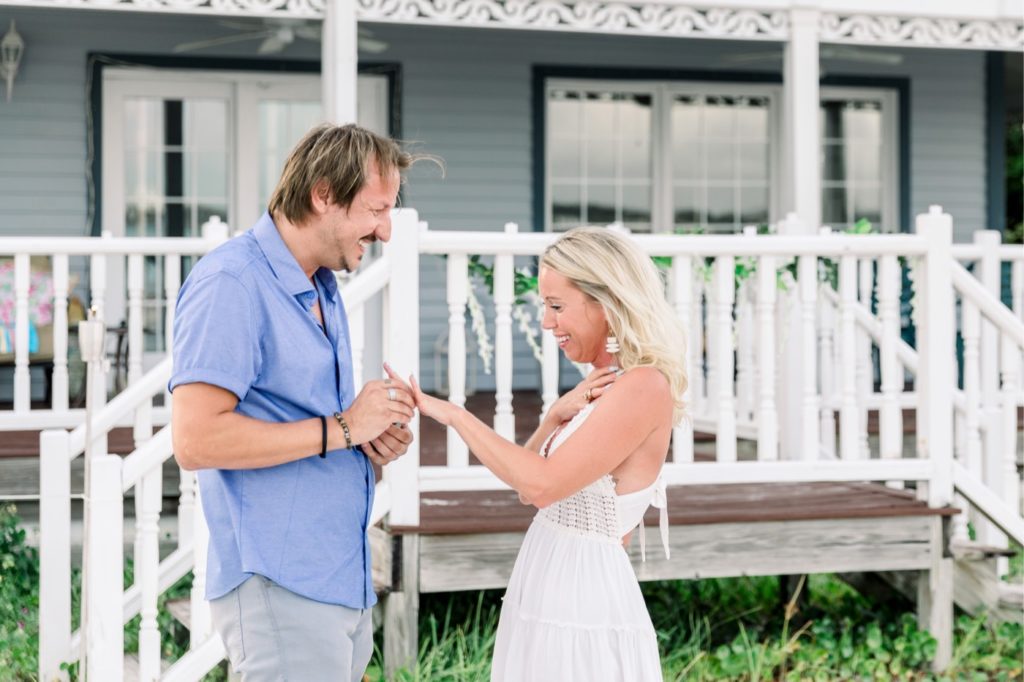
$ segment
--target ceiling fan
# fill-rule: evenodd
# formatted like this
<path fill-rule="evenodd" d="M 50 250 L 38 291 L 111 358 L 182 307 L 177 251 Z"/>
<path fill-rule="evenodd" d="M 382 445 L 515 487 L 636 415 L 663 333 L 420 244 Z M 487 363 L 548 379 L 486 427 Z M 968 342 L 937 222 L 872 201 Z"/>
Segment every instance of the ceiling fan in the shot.
<path fill-rule="evenodd" d="M 903 60 L 903 54 L 896 52 L 871 49 L 848 45 L 822 45 L 819 49 L 819 56 L 821 60 L 858 62 L 871 64 L 892 66 L 901 64 Z M 770 50 L 732 55 L 723 60 L 725 64 L 734 65 L 772 60 L 783 60 L 783 50 Z"/>
<path fill-rule="evenodd" d="M 178 53 L 191 52 L 236 43 L 259 40 L 258 54 L 265 55 L 280 53 L 297 39 L 303 39 L 317 42 L 321 40 L 321 22 L 312 20 L 273 18 L 264 18 L 261 25 L 257 24 L 227 21 L 218 22 L 224 27 L 233 29 L 239 32 L 214 38 L 180 43 L 173 48 L 173 52 Z M 388 49 L 387 42 L 374 38 L 370 29 L 359 26 L 358 31 L 358 50 L 365 53 L 378 54 Z"/>

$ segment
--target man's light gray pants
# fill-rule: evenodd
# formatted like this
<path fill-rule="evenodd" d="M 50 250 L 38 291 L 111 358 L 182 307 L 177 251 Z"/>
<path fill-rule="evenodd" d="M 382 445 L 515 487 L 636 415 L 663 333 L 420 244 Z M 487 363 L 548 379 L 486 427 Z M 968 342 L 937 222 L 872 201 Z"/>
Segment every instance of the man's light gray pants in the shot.
<path fill-rule="evenodd" d="M 298 595 L 259 575 L 254 575 L 229 593 L 210 602 L 213 625 L 222 638 L 233 670 L 241 675 L 243 682 L 311 682 L 360 681 L 372 654 L 373 638 L 370 609 L 356 609 L 314 601 Z"/>

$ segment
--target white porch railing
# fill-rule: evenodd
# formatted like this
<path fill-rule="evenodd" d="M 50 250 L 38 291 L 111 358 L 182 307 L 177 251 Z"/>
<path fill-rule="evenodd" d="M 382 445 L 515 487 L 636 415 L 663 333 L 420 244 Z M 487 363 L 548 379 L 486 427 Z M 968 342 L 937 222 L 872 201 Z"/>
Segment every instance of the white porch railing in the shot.
<path fill-rule="evenodd" d="M 0 409 L 0 430 L 66 428 L 82 424 L 85 411 L 73 403 L 70 389 L 69 352 L 73 345 L 74 330 L 69 328 L 69 301 L 75 301 L 82 314 L 90 306 L 108 321 L 123 319 L 127 353 L 122 367 L 129 385 L 142 376 L 146 335 L 159 336 L 154 342 L 163 353 L 171 347 L 170 315 L 182 281 L 182 258 L 201 256 L 227 237 L 227 226 L 215 219 L 203 226 L 203 238 L 114 238 L 0 237 L 0 261 L 14 261 L 15 320 L 11 337 L 14 358 L 13 385 L 9 409 Z M 38 327 L 52 329 L 52 348 L 38 348 L 50 368 L 43 367 L 50 390 L 49 406 L 33 408 L 30 368 L 34 360 L 30 351 L 30 329 L 43 311 L 30 308 L 30 300 L 44 306 L 52 300 L 52 323 Z M 43 299 L 32 286 L 52 287 L 53 299 Z M 157 409 L 155 423 L 167 423 L 168 411 Z M 88 285 L 77 286 L 77 279 L 87 274 Z"/>
<path fill-rule="evenodd" d="M 812 238 L 780 236 L 636 236 L 649 254 L 668 258 L 667 285 L 671 301 L 692 334 L 686 351 L 691 380 L 687 398 L 695 419 L 676 429 L 666 475 L 672 484 L 865 480 L 915 483 L 932 506 L 962 503 L 997 532 L 1024 541 L 1018 498 L 1020 479 L 1008 456 L 1015 446 L 1020 363 L 1024 324 L 985 287 L 954 262 L 951 219 L 937 210 L 919 217 L 917 234 L 858 236 L 824 233 Z M 90 551 L 90 609 L 89 659 L 102 667 L 96 679 L 119 680 L 124 667 L 119 628 L 140 613 L 139 662 L 146 679 L 197 680 L 223 657 L 223 648 L 211 632 L 203 591 L 206 533 L 193 474 L 181 471 L 177 548 L 160 562 L 157 538 L 162 466 L 171 453 L 169 427 L 152 436 L 153 402 L 171 375 L 166 359 L 104 407 L 92 420 L 94 471 L 86 499 L 105 538 Z M 419 372 L 420 257 L 446 256 L 449 351 L 449 400 L 465 403 L 468 256 L 476 253 L 495 259 L 495 428 L 511 438 L 517 417 L 512 405 L 513 258 L 538 255 L 557 235 L 519 232 L 510 224 L 503 233 L 429 232 L 413 210 L 394 214 L 396 238 L 380 257 L 341 290 L 349 316 L 357 383 L 367 371 L 362 361 L 368 335 L 381 339 L 385 357 L 400 373 Z M 60 679 L 59 663 L 76 658 L 80 640 L 71 632 L 68 462 L 87 449 L 83 426 L 74 432 L 48 431 L 41 436 L 41 679 Z M 374 524 L 387 515 L 393 525 L 417 525 L 422 491 L 498 489 L 505 486 L 482 467 L 471 465 L 462 441 L 450 432 L 446 465 L 420 466 L 417 439 L 407 455 L 385 469 L 372 516 Z M 190 570 L 194 571 L 191 651 L 161 676 L 156 615 L 157 596 Z M 788 346 L 779 310 L 795 298 L 805 362 L 799 414 L 779 414 L 778 360 Z M 975 351 L 983 322 L 995 329 L 1001 345 L 994 413 L 987 418 L 980 408 L 981 364 Z M 122 591 L 124 493 L 136 487 L 135 585 Z M 917 348 L 900 340 L 900 258 L 912 264 Z M 136 451 L 123 460 L 105 455 L 104 433 L 121 422 L 135 424 Z M 558 394 L 558 358 L 556 345 L 545 335 L 541 373 L 545 409 Z M 903 453 L 902 408 L 917 409 L 917 447 L 913 457 Z M 796 418 L 802 437 L 798 452 L 779 451 L 779 421 Z M 965 342 L 962 390 L 956 388 L 954 339 L 958 296 Z M 715 434 L 714 461 L 697 461 L 692 424 Z M 364 310 L 381 293 L 384 309 L 379 329 L 370 329 Z M 879 446 L 868 447 L 866 410 L 879 410 Z M 755 263 L 755 275 L 736 286 L 734 262 L 742 257 Z M 818 275 L 826 259 L 836 263 L 836 290 Z M 785 274 L 786 291 L 779 291 L 779 269 L 794 260 L 795 276 Z M 879 353 L 880 389 L 875 392 L 872 347 Z M 905 373 L 915 378 L 913 391 L 903 391 Z M 173 321 L 173 298 L 168 310 L 168 334 Z"/>

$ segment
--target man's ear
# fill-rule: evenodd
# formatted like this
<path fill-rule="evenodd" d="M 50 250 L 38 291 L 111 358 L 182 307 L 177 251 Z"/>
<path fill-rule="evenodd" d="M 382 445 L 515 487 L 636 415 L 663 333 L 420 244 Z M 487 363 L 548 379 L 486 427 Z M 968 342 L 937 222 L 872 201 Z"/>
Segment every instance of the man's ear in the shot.
<path fill-rule="evenodd" d="M 310 204 L 316 214 L 321 215 L 325 213 L 332 202 L 330 188 L 326 179 L 321 179 L 315 183 L 311 191 Z"/>

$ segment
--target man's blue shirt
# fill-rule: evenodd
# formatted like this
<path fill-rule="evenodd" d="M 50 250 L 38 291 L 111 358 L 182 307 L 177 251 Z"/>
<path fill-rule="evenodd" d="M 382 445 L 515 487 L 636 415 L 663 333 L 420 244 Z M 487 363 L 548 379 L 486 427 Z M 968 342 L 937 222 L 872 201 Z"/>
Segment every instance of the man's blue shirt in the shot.
<path fill-rule="evenodd" d="M 317 270 L 315 288 L 284 243 L 271 217 L 265 213 L 251 230 L 227 242 L 199 260 L 179 292 L 174 325 L 174 369 L 168 388 L 198 382 L 219 386 L 238 396 L 237 413 L 269 422 L 296 421 L 347 409 L 355 398 L 347 319 L 333 274 L 326 269 Z M 366 609 L 375 602 L 370 567 L 370 549 L 366 533 L 373 496 L 374 474 L 368 459 L 358 451 L 340 449 L 267 468 L 230 470 L 210 469 L 198 471 L 203 507 L 210 530 L 206 597 L 211 600 L 224 595 L 253 574 L 259 574 L 300 595 L 319 601 Z M 320 328 L 311 308 L 319 295 L 326 330 Z"/>

